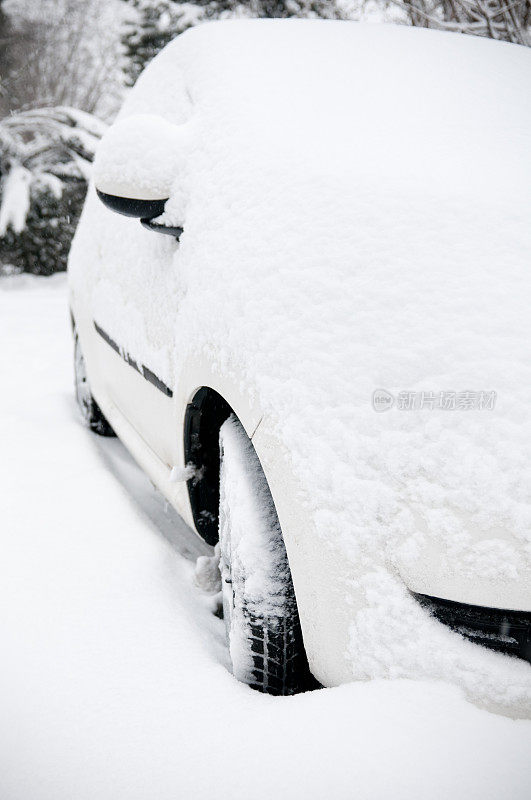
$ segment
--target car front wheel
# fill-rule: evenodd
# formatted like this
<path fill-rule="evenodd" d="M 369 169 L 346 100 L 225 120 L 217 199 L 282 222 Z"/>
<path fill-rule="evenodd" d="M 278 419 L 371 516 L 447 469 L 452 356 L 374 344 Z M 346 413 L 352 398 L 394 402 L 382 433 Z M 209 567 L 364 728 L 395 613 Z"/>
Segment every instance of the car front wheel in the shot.
<path fill-rule="evenodd" d="M 224 617 L 234 677 L 262 692 L 277 695 L 290 695 L 316 686 L 309 671 L 305 653 L 291 574 L 278 518 L 265 476 L 251 441 L 235 417 L 231 416 L 222 426 L 220 434 L 220 503 L 219 514 L 220 564 Z"/>

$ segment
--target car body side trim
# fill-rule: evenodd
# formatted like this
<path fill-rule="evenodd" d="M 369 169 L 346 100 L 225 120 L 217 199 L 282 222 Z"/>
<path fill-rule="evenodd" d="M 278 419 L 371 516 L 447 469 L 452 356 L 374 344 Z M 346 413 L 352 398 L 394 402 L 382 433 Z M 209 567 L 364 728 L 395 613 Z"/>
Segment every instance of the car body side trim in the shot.
<path fill-rule="evenodd" d="M 142 364 L 139 365 L 135 359 L 123 348 L 119 346 L 101 326 L 93 319 L 94 328 L 99 335 L 121 358 L 141 375 L 156 388 L 168 397 L 173 397 L 173 390 L 169 387 L 151 370 L 146 366 Z"/>

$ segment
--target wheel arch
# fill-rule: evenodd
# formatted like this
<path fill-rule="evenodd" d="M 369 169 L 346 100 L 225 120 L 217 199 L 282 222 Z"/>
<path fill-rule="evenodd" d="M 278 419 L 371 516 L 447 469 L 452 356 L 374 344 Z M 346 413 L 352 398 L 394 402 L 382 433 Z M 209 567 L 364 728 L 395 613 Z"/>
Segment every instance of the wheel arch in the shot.
<path fill-rule="evenodd" d="M 219 431 L 224 421 L 234 412 L 222 395 L 209 386 L 203 386 L 196 390 L 186 408 L 184 422 L 184 456 L 185 464 L 194 464 L 196 474 L 187 481 L 188 496 L 195 526 L 201 537 L 209 544 L 214 545 L 218 540 L 219 472 Z"/>
<path fill-rule="evenodd" d="M 300 488 L 294 478 L 289 453 L 273 433 L 273 426 L 268 418 L 260 417 L 256 423 L 247 430 L 263 469 L 279 519 L 293 581 L 306 652 L 312 673 L 324 684 L 321 675 L 326 676 L 326 670 L 319 669 L 319 656 L 323 651 L 320 645 L 325 640 L 330 652 L 339 651 L 335 660 L 340 662 L 339 655 L 346 651 L 346 637 L 331 633 L 330 617 L 322 601 L 331 585 L 320 567 L 329 561 L 326 551 L 316 545 L 316 538 L 302 499 Z M 226 418 L 232 413 L 243 423 L 235 403 L 230 404 L 221 393 L 209 386 L 203 385 L 193 391 L 186 408 L 184 423 L 184 447 L 185 463 L 192 463 L 202 471 L 201 479 L 193 478 L 187 481 L 188 497 L 194 523 L 199 535 L 212 545 L 218 541 L 219 491 L 219 431 Z M 332 677 L 330 686 L 347 679 L 345 673 Z M 326 574 L 336 574 L 336 565 L 331 565 Z M 329 632 L 326 637 L 321 631 Z"/>
<path fill-rule="evenodd" d="M 238 419 L 245 429 L 254 446 L 269 484 L 276 507 L 275 496 L 279 490 L 279 483 L 276 476 L 271 485 L 271 472 L 280 470 L 285 479 L 287 462 L 281 466 L 271 462 L 269 456 L 270 446 L 263 447 L 261 436 L 256 443 L 254 437 L 261 424 L 262 417 L 254 418 L 246 413 L 246 406 L 238 403 L 236 396 L 231 396 L 232 403 L 227 399 L 227 393 L 222 393 L 222 387 L 203 384 L 193 391 L 185 407 L 183 426 L 183 439 L 184 465 L 194 465 L 194 474 L 187 482 L 188 498 L 195 527 L 200 536 L 209 544 L 215 544 L 218 540 L 219 488 L 219 432 L 224 421 L 232 414 Z M 279 456 L 279 446 L 273 448 L 275 456 Z"/>

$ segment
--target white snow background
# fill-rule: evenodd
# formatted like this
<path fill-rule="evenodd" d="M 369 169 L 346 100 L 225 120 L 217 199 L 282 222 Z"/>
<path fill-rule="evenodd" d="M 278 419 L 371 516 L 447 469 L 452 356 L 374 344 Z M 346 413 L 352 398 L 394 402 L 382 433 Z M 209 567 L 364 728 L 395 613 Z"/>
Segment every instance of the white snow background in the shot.
<path fill-rule="evenodd" d="M 529 798 L 531 790 L 531 722 L 494 715 L 467 702 L 459 689 L 439 682 L 402 680 L 361 682 L 289 698 L 264 697 L 235 682 L 228 672 L 222 622 L 212 615 L 212 601 L 193 584 L 194 560 L 208 549 L 168 510 L 117 440 L 99 440 L 81 427 L 73 400 L 67 296 L 64 276 L 48 279 L 13 277 L 0 282 L 0 416 L 2 455 L 0 462 L 0 800 L 137 800 L 303 798 L 480 799 Z"/>

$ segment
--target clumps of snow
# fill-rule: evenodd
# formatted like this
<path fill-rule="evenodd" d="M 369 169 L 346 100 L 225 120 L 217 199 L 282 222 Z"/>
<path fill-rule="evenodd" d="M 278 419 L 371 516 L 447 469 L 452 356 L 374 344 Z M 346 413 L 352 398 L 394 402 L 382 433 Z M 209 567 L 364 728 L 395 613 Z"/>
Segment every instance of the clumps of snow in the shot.
<path fill-rule="evenodd" d="M 220 547 L 218 543 L 214 549 L 214 554 L 211 556 L 199 556 L 196 561 L 194 576 L 195 583 L 201 590 L 207 594 L 218 594 L 221 590 L 221 577 L 219 568 L 220 558 Z"/>
<path fill-rule="evenodd" d="M 164 117 L 151 114 L 137 114 L 119 119 L 105 134 L 97 151 L 94 166 L 94 183 L 99 190 L 105 193 L 123 197 L 149 200 L 169 198 L 173 183 L 182 186 L 184 179 L 183 170 L 187 162 L 187 155 L 191 133 L 190 126 L 184 125 L 178 126 L 166 121 Z"/>
<path fill-rule="evenodd" d="M 19 276 L 22 271 L 22 267 L 7 263 L 0 263 L 0 277 L 2 277 L 2 284 L 9 283 L 9 279 L 15 276 Z"/>
<path fill-rule="evenodd" d="M 173 466 L 170 475 L 170 481 L 173 483 L 185 482 L 193 478 L 200 478 L 201 470 L 199 470 L 193 464 L 189 463 L 184 467 Z"/>
<path fill-rule="evenodd" d="M 48 189 L 56 199 L 60 199 L 63 192 L 63 183 L 59 177 L 51 173 L 42 172 L 36 174 L 35 183 L 38 188 Z M 88 181 L 90 174 L 90 163 L 78 157 L 74 157 L 73 160 L 76 165 L 83 163 L 85 166 L 86 172 L 81 171 L 82 176 Z"/>
<path fill-rule="evenodd" d="M 1 190 L 0 217 L 0 237 L 4 237 L 10 225 L 16 234 L 21 233 L 25 226 L 30 206 L 30 192 L 32 176 L 30 171 L 21 165 L 15 165 L 2 183 Z"/>

